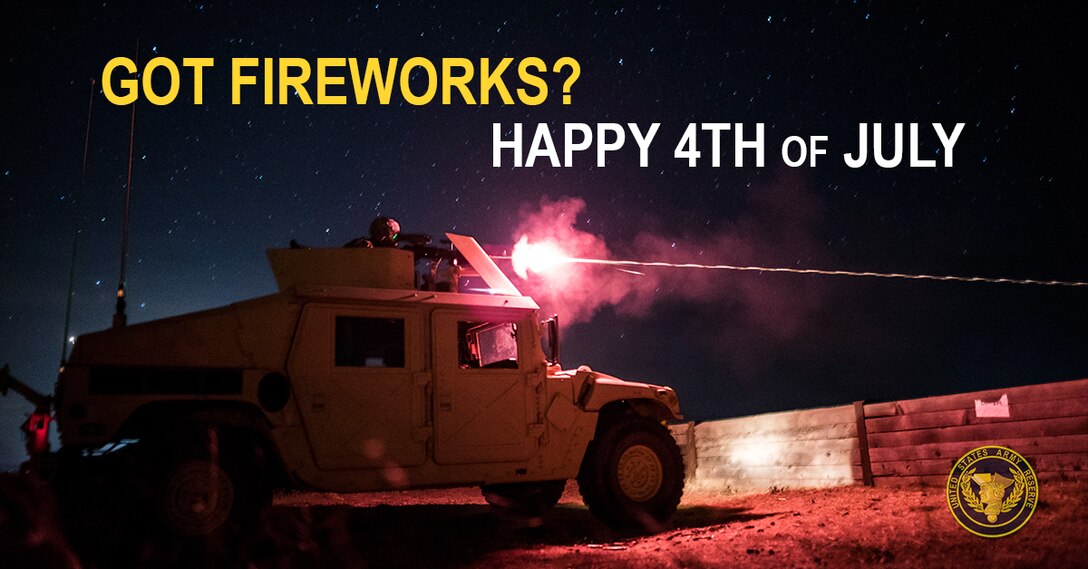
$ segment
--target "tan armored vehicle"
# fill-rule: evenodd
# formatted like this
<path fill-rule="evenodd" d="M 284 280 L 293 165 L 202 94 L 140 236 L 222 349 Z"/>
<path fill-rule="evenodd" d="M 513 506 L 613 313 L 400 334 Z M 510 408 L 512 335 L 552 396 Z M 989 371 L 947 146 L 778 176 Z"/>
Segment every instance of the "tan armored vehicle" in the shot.
<path fill-rule="evenodd" d="M 675 511 L 683 489 L 683 463 L 664 422 L 681 418 L 676 394 L 667 387 L 621 380 L 583 367 L 568 372 L 559 368 L 556 319 L 541 322 L 536 302 L 520 294 L 474 239 L 449 234 L 465 274 L 483 278 L 489 289 L 483 294 L 418 290 L 413 251 L 395 248 L 287 249 L 268 251 L 280 292 L 220 308 L 80 336 L 58 381 L 54 408 L 64 450 L 78 462 L 128 453 L 127 476 L 140 472 L 162 521 L 174 532 L 197 537 L 241 522 L 271 500 L 272 488 L 281 485 L 335 493 L 478 484 L 491 504 L 537 514 L 558 502 L 566 480 L 575 478 L 589 510 L 613 525 L 655 528 Z"/>

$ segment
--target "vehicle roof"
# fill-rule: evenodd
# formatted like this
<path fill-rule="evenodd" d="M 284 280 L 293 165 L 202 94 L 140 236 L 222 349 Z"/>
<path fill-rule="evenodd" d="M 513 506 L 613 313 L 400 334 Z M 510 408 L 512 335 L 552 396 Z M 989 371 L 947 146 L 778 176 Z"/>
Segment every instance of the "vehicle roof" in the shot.
<path fill-rule="evenodd" d="M 351 302 L 369 301 L 374 302 L 413 303 L 435 305 L 446 305 L 480 307 L 509 308 L 535 310 L 540 308 L 531 297 L 494 294 L 478 294 L 409 290 L 385 289 L 337 286 L 312 285 L 296 287 L 293 292 L 298 299 L 309 301 Z"/>

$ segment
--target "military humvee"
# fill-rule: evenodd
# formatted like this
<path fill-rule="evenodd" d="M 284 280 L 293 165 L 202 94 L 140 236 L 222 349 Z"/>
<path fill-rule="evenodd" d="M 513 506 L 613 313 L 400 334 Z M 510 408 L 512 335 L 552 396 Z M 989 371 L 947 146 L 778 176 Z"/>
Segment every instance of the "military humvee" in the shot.
<path fill-rule="evenodd" d="M 127 453 L 137 459 L 124 462 L 129 476 L 138 471 L 147 484 L 161 521 L 174 533 L 203 536 L 253 516 L 281 485 L 331 492 L 479 485 L 490 504 L 537 515 L 558 502 L 567 479 L 576 479 L 585 502 L 593 513 L 614 526 L 656 527 L 676 510 L 683 488 L 683 462 L 665 422 L 681 418 L 676 394 L 668 387 L 624 381 L 584 367 L 563 371 L 558 363 L 558 327 L 554 318 L 541 322 L 536 302 L 520 294 L 473 238 L 448 235 L 463 260 L 488 286 L 487 294 L 418 290 L 412 251 L 394 248 L 269 250 L 280 292 L 214 309 L 80 336 L 58 380 L 54 409 L 64 452 L 76 463 Z"/>

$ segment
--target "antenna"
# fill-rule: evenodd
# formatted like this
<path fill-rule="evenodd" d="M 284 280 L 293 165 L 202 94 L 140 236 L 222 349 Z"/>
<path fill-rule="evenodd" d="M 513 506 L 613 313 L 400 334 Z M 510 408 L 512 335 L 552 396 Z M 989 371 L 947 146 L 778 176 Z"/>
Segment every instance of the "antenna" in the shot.
<path fill-rule="evenodd" d="M 122 233 L 119 281 L 117 295 L 116 309 L 112 323 L 114 328 L 124 327 L 127 323 L 126 306 L 126 265 L 128 250 L 129 220 L 132 188 L 133 153 L 134 141 L 134 127 L 137 98 L 132 104 L 130 131 L 128 170 L 122 221 Z M 135 64 L 138 69 L 139 63 L 139 39 L 137 39 L 136 48 Z"/>
<path fill-rule="evenodd" d="M 90 127 L 96 81 L 93 77 L 90 81 L 90 92 L 87 115 L 84 147 L 79 187 L 73 197 L 73 233 L 68 284 L 65 321 L 62 342 L 62 353 L 59 365 L 63 368 L 67 360 L 69 341 L 69 336 L 74 289 L 74 282 L 78 247 L 81 230 L 82 212 L 80 199 L 85 187 L 87 159 L 88 155 Z"/>

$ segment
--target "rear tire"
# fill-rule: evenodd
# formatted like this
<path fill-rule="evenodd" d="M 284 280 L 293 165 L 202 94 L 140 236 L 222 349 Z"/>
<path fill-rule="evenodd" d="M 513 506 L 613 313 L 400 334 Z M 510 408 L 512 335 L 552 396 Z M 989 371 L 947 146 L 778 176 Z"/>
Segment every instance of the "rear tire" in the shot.
<path fill-rule="evenodd" d="M 668 430 L 660 424 L 642 416 L 625 416 L 606 427 L 587 449 L 578 478 L 579 489 L 587 506 L 593 514 L 613 527 L 657 532 L 675 511 L 682 495 L 684 483 L 684 470 L 682 457 L 678 446 Z"/>
<path fill-rule="evenodd" d="M 243 535 L 251 528 L 264 508 L 271 503 L 272 494 L 263 459 L 258 446 L 247 433 L 229 431 L 207 426 L 184 433 L 180 440 L 174 441 L 170 458 L 161 462 L 164 466 L 156 490 L 156 505 L 160 520 L 169 532 L 182 537 L 198 538 L 219 534 Z"/>
<path fill-rule="evenodd" d="M 188 458 L 174 465 L 163 477 L 158 494 L 158 506 L 162 521 L 171 532 L 186 537 L 200 537 L 214 533 L 226 524 L 239 503 L 234 480 L 219 464 L 207 458 Z"/>

